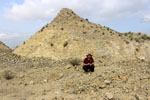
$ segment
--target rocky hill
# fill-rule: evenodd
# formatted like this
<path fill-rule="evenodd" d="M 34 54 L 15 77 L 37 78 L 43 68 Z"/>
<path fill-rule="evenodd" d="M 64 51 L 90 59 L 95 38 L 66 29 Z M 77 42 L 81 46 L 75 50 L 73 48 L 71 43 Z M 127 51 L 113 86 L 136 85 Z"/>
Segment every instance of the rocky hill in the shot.
<path fill-rule="evenodd" d="M 51 23 L 46 25 L 40 30 L 33 35 L 29 40 L 25 42 L 14 51 L 15 54 L 27 57 L 49 57 L 53 59 L 62 60 L 60 59 L 77 58 L 83 58 L 87 53 L 91 53 L 97 58 L 103 57 L 109 60 L 133 59 L 146 59 L 146 60 L 150 59 L 150 37 L 145 34 L 128 32 L 123 34 L 113 30 L 108 27 L 103 26 L 89 22 L 88 19 L 84 19 L 75 14 L 72 10 L 65 8 L 60 11 L 60 12 L 56 17 Z"/>
<path fill-rule="evenodd" d="M 14 51 L 9 51 L 9 48 L 2 43 L 0 43 L 0 48 L 4 49 L 0 53 L 0 100 L 150 100 L 150 60 L 149 62 L 150 48 L 149 44 L 150 40 L 150 37 L 144 34 L 128 32 L 129 33 L 120 33 L 113 30 L 107 27 L 91 23 L 86 19 L 84 19 L 78 16 L 71 10 L 66 8 L 61 10 L 57 17 L 49 24 L 45 26 L 34 35 L 27 41 L 25 42 Z M 82 66 L 82 61 L 85 55 L 90 52 L 92 53 L 95 60 L 95 72 L 91 73 L 84 73 Z"/>
<path fill-rule="evenodd" d="M 1 50 L 6 51 L 12 50 L 2 42 L 0 40 L 0 50 L 3 51 Z"/>

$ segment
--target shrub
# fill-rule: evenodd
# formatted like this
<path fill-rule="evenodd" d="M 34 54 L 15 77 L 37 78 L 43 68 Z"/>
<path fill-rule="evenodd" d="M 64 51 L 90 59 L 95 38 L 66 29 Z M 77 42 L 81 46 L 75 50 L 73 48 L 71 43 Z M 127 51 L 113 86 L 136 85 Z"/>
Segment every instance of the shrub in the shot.
<path fill-rule="evenodd" d="M 139 32 L 138 35 L 141 35 L 141 32 Z"/>
<path fill-rule="evenodd" d="M 83 32 L 83 34 L 86 34 L 86 32 Z"/>
<path fill-rule="evenodd" d="M 66 47 L 68 44 L 68 42 L 66 41 L 63 46 Z"/>
<path fill-rule="evenodd" d="M 42 31 L 46 28 L 44 27 L 42 27 L 41 32 L 44 32 Z"/>
<path fill-rule="evenodd" d="M 61 28 L 61 30 L 64 30 L 64 28 Z"/>
<path fill-rule="evenodd" d="M 108 27 L 106 27 L 109 32 L 110 28 Z"/>
<path fill-rule="evenodd" d="M 123 34 L 126 36 L 128 36 L 128 33 Z"/>
<path fill-rule="evenodd" d="M 139 50 L 137 47 L 136 49 L 137 53 Z"/>
<path fill-rule="evenodd" d="M 150 37 L 146 35 L 143 35 L 141 38 L 144 40 L 150 40 Z"/>
<path fill-rule="evenodd" d="M 88 21 L 87 17 L 85 20 Z"/>
<path fill-rule="evenodd" d="M 129 44 L 129 41 L 125 40 L 126 44 Z"/>
<path fill-rule="evenodd" d="M 121 32 L 120 34 L 119 32 L 119 36 L 122 36 Z"/>
<path fill-rule="evenodd" d="M 14 78 L 14 73 L 13 72 L 9 70 L 5 70 L 3 73 L 3 77 L 7 80 L 10 80 Z"/>
<path fill-rule="evenodd" d="M 54 44 L 52 43 L 49 45 L 54 46 Z"/>
<path fill-rule="evenodd" d="M 77 66 L 80 65 L 81 60 L 77 58 L 72 59 L 70 60 L 70 64 L 73 66 Z"/>

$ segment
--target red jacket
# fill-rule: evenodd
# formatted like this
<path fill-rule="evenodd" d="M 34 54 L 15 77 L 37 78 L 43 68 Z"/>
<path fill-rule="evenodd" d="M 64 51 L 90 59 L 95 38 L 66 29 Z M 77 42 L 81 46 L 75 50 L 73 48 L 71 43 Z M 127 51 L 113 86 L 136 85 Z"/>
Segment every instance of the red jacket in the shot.
<path fill-rule="evenodd" d="M 87 59 L 89 58 L 85 58 L 83 63 L 86 64 L 90 63 L 94 63 L 94 59 L 93 58 Z"/>

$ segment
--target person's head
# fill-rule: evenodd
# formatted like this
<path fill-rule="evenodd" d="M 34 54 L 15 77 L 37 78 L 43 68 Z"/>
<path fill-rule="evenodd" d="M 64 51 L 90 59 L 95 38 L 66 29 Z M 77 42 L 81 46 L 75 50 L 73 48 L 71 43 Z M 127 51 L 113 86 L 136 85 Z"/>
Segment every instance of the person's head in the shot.
<path fill-rule="evenodd" d="M 92 56 L 93 55 L 89 54 L 88 53 L 87 58 L 92 58 Z"/>

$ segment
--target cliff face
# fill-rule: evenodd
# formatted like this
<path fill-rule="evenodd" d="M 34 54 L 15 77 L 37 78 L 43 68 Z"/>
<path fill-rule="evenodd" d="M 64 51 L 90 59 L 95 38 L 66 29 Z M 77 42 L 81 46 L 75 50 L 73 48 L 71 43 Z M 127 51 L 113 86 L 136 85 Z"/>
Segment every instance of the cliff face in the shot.
<path fill-rule="evenodd" d="M 84 19 L 75 14 L 72 10 L 65 8 L 63 8 L 53 21 L 49 24 L 45 25 L 42 29 L 37 32 L 28 40 L 23 44 L 17 48 L 16 49 L 13 53 L 23 56 L 28 57 L 50 57 L 50 58 L 58 60 L 72 58 L 84 58 L 87 53 L 92 53 L 95 58 L 105 58 L 109 60 L 114 60 L 135 59 L 150 59 L 150 37 L 144 34 L 138 33 L 130 33 L 132 32 L 122 34 L 107 27 L 92 23 L 87 20 L 89 19 Z"/>

